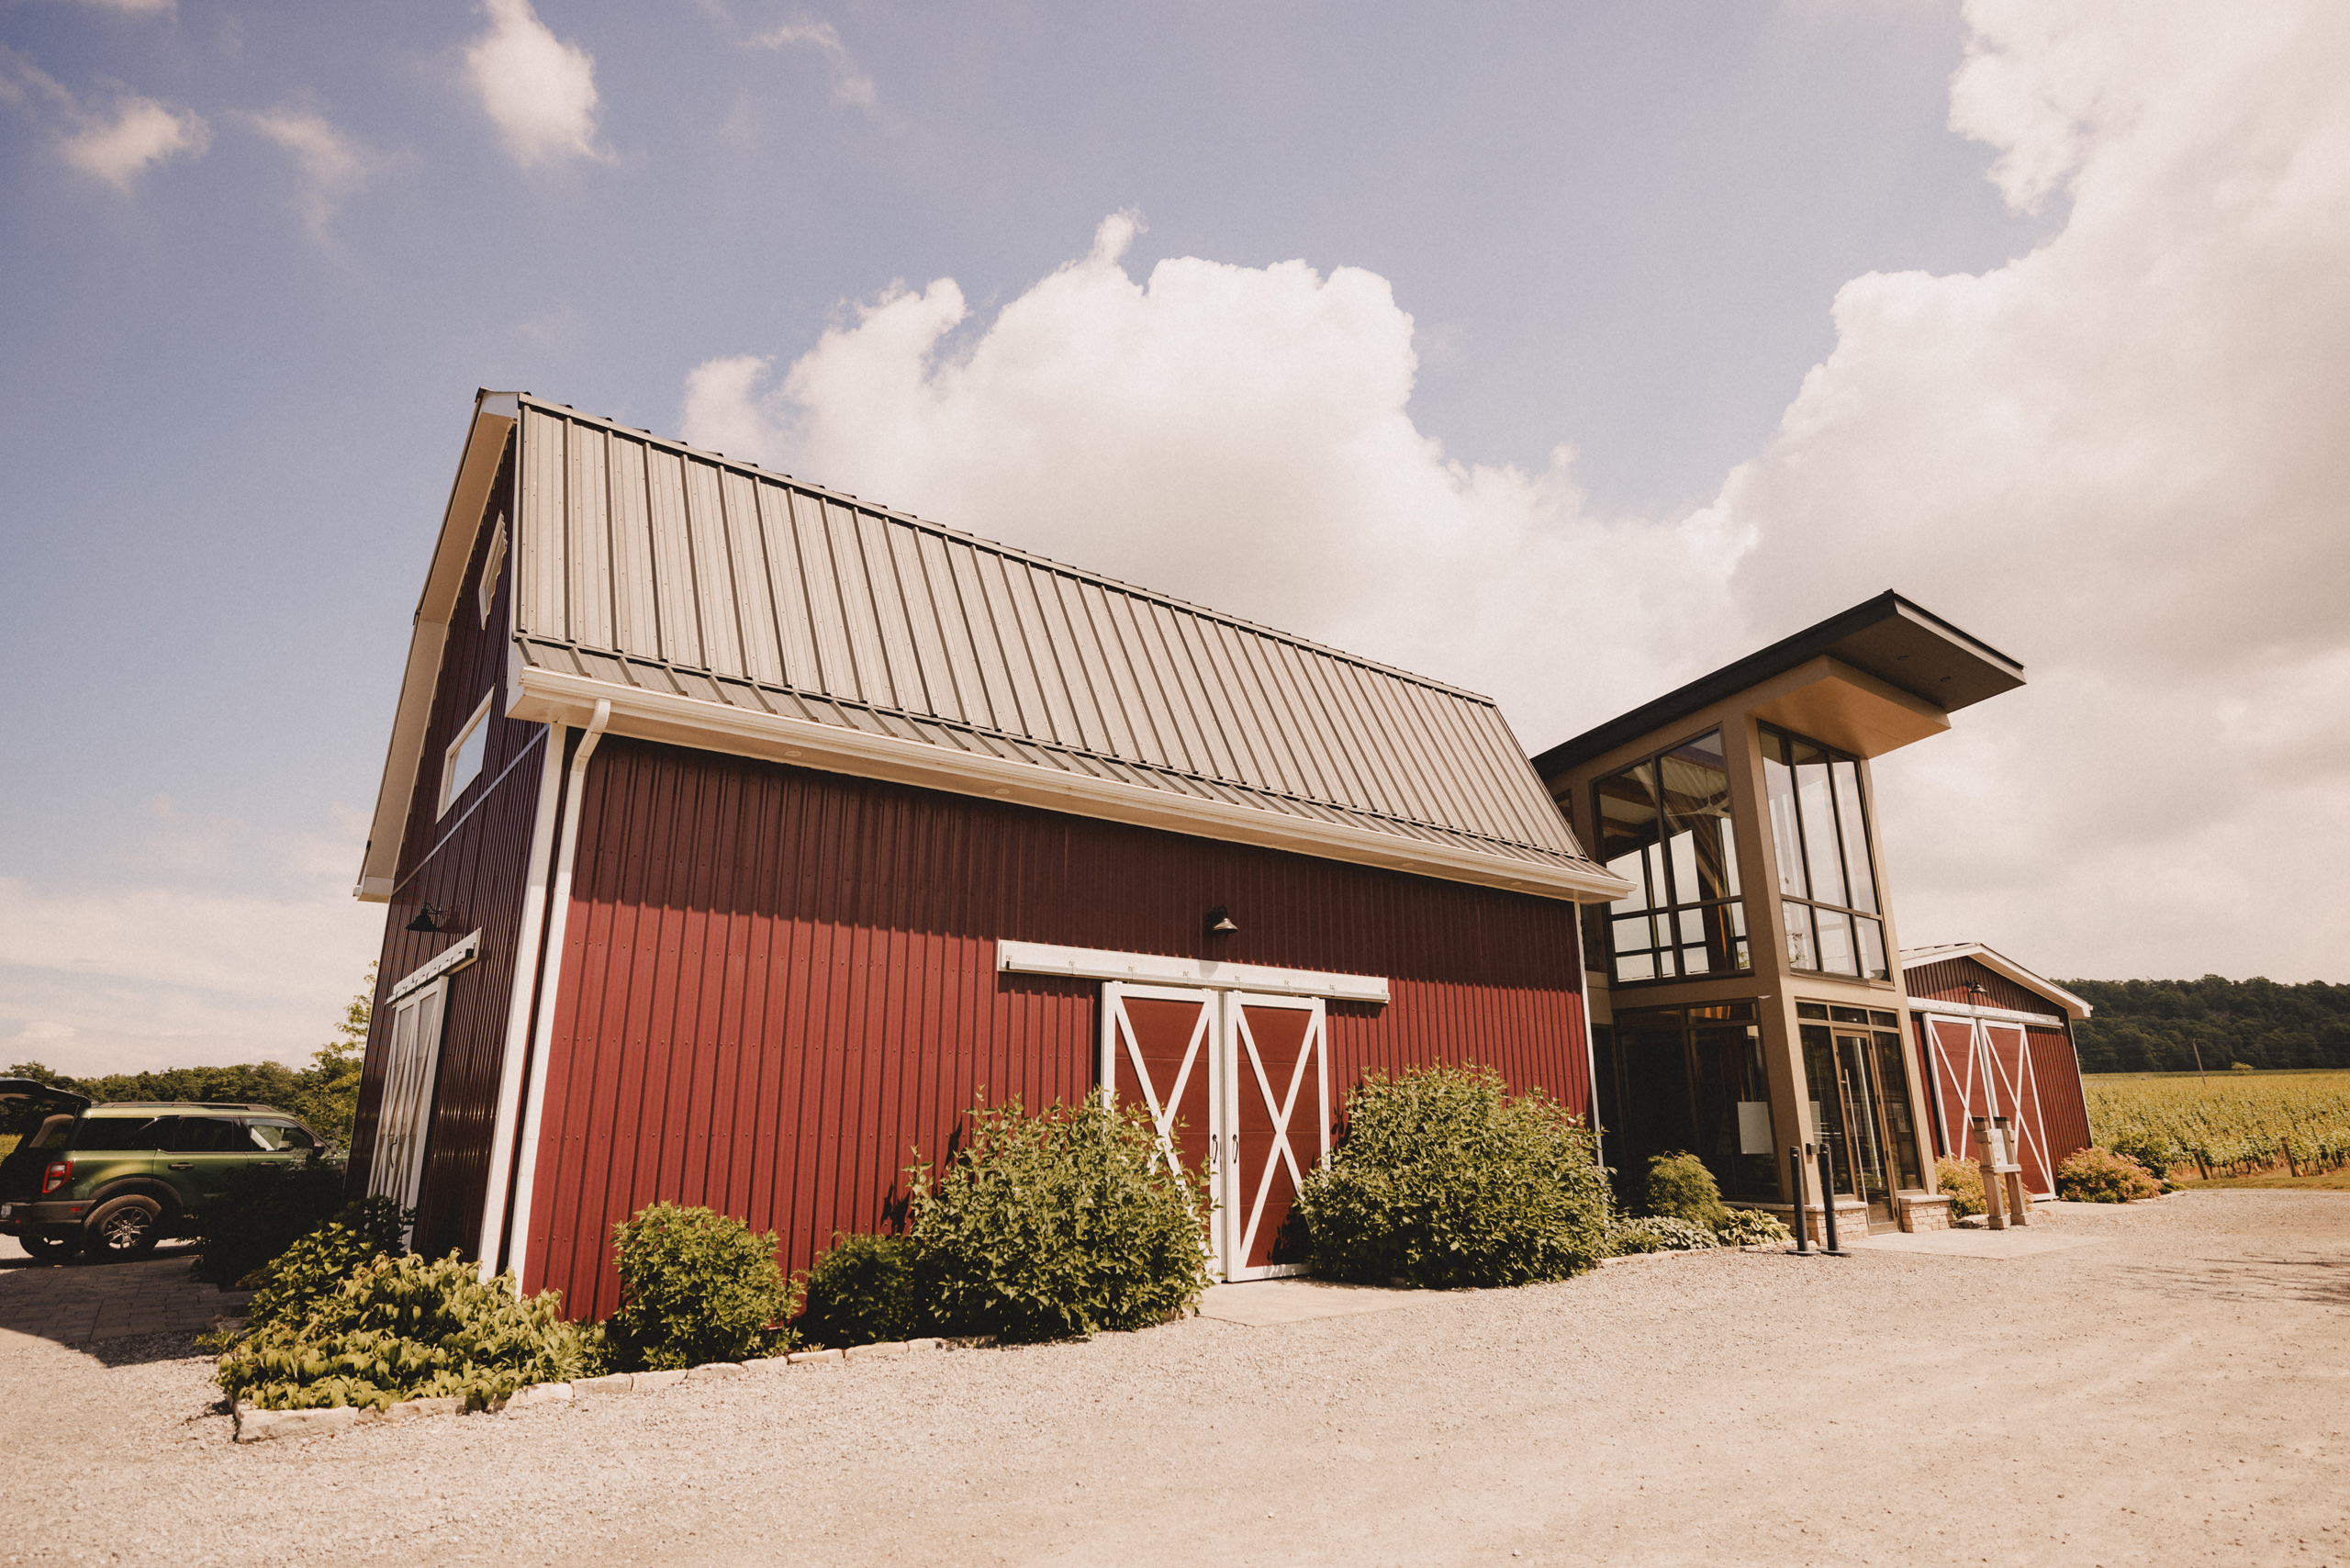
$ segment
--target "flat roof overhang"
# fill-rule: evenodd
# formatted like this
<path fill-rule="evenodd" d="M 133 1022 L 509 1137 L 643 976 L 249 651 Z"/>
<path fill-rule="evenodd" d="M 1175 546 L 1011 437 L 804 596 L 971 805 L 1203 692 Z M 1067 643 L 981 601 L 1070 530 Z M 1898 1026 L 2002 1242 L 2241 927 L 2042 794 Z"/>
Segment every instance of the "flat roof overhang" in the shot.
<path fill-rule="evenodd" d="M 1770 683 L 1782 688 L 1754 710 L 1758 716 L 1857 755 L 1871 757 L 1947 729 L 1947 713 L 2024 685 L 2023 666 L 1890 589 L 1550 749 L 1533 759 L 1537 771 L 1547 779 Z"/>

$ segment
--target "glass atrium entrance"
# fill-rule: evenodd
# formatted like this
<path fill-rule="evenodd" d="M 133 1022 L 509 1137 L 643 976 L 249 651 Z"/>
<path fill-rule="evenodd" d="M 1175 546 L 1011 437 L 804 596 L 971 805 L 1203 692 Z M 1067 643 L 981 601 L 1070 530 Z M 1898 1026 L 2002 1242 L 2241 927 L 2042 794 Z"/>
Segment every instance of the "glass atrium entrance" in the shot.
<path fill-rule="evenodd" d="M 1755 1002 L 1740 1002 L 1618 1012 L 1612 1029 L 1595 1032 L 1600 1121 L 1606 1135 L 1606 1158 L 1627 1198 L 1638 1194 L 1650 1159 L 1663 1152 L 1695 1153 L 1712 1171 L 1726 1200 L 1752 1203 L 1781 1202 L 1781 1180 L 1774 1148 L 1770 1094 Z"/>
<path fill-rule="evenodd" d="M 1897 1192 L 1923 1188 L 1923 1176 L 1910 1109 L 1909 1088 L 1897 1014 L 1890 1012 L 1804 1002 L 1797 1006 L 1813 1123 L 1830 1156 L 1838 1192 L 1865 1202 L 1873 1228 L 1892 1228 L 1898 1225 Z"/>

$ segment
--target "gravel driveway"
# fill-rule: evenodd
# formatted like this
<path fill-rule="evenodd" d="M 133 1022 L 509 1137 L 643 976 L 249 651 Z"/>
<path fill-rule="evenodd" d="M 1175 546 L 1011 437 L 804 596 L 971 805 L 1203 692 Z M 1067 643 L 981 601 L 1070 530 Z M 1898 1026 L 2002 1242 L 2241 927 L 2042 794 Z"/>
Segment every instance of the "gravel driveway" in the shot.
<path fill-rule="evenodd" d="M 448 1418 L 238 1449 L 198 1360 L 170 1337 L 102 1341 L 90 1352 L 0 1333 L 0 1446 L 16 1459 L 1 1561 L 202 1563 L 2350 1563 L 2350 1194 L 2201 1191 L 2121 1211 L 2066 1212 L 2043 1223 L 2099 1244 L 2004 1261 L 1880 1251 L 1838 1260 L 1731 1253 L 1638 1261 L 1555 1287 L 1427 1295 L 1400 1309 L 1264 1328 L 1203 1318 L 1083 1344 L 811 1367 L 509 1416 Z"/>

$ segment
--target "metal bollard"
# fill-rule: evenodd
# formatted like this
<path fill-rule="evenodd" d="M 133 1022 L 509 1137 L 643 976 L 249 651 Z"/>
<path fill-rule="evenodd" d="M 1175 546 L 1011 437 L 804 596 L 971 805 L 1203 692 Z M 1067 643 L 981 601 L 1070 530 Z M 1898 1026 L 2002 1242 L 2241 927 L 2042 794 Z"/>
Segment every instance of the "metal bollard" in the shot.
<path fill-rule="evenodd" d="M 1790 1145 L 1787 1153 L 1794 1208 L 1794 1227 L 1796 1238 L 1796 1253 L 1807 1256 L 1813 1252 L 1807 1223 L 1804 1211 L 1804 1179 L 1805 1163 L 1801 1148 Z"/>
<path fill-rule="evenodd" d="M 1826 1244 L 1822 1250 L 1822 1256 L 1843 1257 L 1850 1254 L 1840 1247 L 1835 1209 L 1835 1197 L 1831 1157 L 1823 1141 L 1818 1149 Z"/>

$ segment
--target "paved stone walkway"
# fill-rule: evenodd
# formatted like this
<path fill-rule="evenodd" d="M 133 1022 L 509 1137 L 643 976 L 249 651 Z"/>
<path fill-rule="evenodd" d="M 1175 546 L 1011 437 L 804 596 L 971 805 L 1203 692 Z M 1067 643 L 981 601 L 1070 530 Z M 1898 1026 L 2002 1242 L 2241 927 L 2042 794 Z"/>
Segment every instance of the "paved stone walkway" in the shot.
<path fill-rule="evenodd" d="M 241 1315 L 251 1293 L 225 1293 L 189 1278 L 193 1260 L 186 1247 L 162 1249 L 156 1257 L 139 1262 L 48 1264 L 30 1261 L 11 1238 L 0 1240 L 0 1328 L 72 1345 L 135 1335 L 209 1330 L 216 1316 Z"/>

